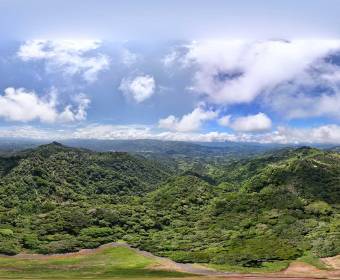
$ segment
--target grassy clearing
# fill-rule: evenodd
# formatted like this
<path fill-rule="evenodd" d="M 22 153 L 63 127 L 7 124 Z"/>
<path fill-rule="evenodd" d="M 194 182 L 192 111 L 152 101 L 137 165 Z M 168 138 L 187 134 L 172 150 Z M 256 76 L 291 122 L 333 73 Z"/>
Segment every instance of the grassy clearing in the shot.
<path fill-rule="evenodd" d="M 205 266 L 221 271 L 231 272 L 248 273 L 262 273 L 277 272 L 281 271 L 285 269 L 289 266 L 289 262 L 287 261 L 280 261 L 276 262 L 270 262 L 264 263 L 262 267 L 255 268 L 253 267 L 247 267 L 224 264 L 223 265 L 211 264 L 206 264 Z"/>
<path fill-rule="evenodd" d="M 313 266 L 319 269 L 323 270 L 327 270 L 330 268 L 327 265 L 318 258 L 310 254 L 306 254 L 298 259 L 300 261 L 304 262 Z"/>
<path fill-rule="evenodd" d="M 108 248 L 92 254 L 60 257 L 55 257 L 43 259 L 21 259 L 0 257 L 0 278 L 3 279 L 94 279 L 125 278 L 151 278 L 178 277 L 188 276 L 190 275 L 178 272 L 158 271 L 147 268 L 156 263 L 154 259 L 140 255 L 129 248 L 117 247 L 115 248 Z"/>

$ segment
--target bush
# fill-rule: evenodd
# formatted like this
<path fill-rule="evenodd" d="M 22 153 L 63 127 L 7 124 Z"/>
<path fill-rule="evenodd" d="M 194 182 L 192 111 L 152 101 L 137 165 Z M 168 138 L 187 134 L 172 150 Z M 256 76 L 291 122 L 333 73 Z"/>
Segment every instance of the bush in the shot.
<path fill-rule="evenodd" d="M 38 252 L 44 254 L 59 254 L 63 253 L 74 252 L 79 250 L 79 243 L 77 240 L 73 239 L 67 239 L 69 240 L 65 240 L 53 241 L 46 244 L 40 245 L 39 249 L 38 247 Z"/>
<path fill-rule="evenodd" d="M 3 228 L 4 229 L 0 229 L 0 236 L 3 237 L 11 237 L 15 234 L 14 233 L 11 229 Z"/>
<path fill-rule="evenodd" d="M 0 243 L 0 254 L 11 255 L 15 255 L 19 253 L 21 248 L 20 247 L 18 243 L 19 242 L 13 241 L 3 241 L 1 242 Z"/>
<path fill-rule="evenodd" d="M 83 248 L 94 248 L 99 246 L 102 244 L 110 242 L 116 240 L 114 233 L 112 229 L 108 227 L 88 227 L 90 228 L 85 228 L 80 231 L 80 236 L 79 234 L 78 239 L 80 242 L 80 246 Z"/>
<path fill-rule="evenodd" d="M 111 228 L 107 227 L 88 227 L 90 228 L 85 228 L 80 231 L 80 235 L 83 236 L 88 236 L 94 238 L 104 237 L 109 236 L 113 234 L 113 230 Z"/>
<path fill-rule="evenodd" d="M 40 242 L 36 234 L 27 234 L 23 236 L 23 247 L 27 249 L 35 249 L 39 248 Z"/>
<path fill-rule="evenodd" d="M 168 255 L 167 256 L 171 258 L 173 260 L 177 262 L 184 263 L 206 263 L 210 262 L 211 257 L 210 257 L 209 253 L 202 251 L 197 251 L 193 252 L 187 251 L 174 251 L 176 252 L 172 252 Z"/>
<path fill-rule="evenodd" d="M 314 240 L 312 251 L 314 255 L 321 258 L 334 256 L 340 253 L 340 236 L 330 236 L 326 238 L 320 238 L 315 241 Z"/>
<path fill-rule="evenodd" d="M 314 202 L 306 206 L 305 209 L 306 213 L 310 214 L 319 215 L 328 215 L 332 213 L 332 207 L 327 203 L 323 201 L 316 201 L 318 202 Z"/>
<path fill-rule="evenodd" d="M 218 264 L 222 264 L 226 263 L 234 265 L 241 265 L 247 267 L 260 267 L 265 262 L 295 259 L 301 255 L 301 251 L 286 242 L 286 241 L 278 239 L 274 237 L 257 237 L 259 238 L 250 239 L 242 241 L 238 244 L 234 244 L 232 248 L 225 252 L 220 253 L 215 256 L 212 260 L 212 262 Z"/>

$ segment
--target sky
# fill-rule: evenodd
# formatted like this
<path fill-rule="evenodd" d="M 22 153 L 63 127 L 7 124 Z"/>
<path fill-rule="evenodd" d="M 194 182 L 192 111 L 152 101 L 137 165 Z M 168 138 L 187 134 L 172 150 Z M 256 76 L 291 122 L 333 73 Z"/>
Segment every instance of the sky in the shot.
<path fill-rule="evenodd" d="M 49 140 L 73 138 L 86 139 L 149 139 L 195 141 L 224 141 L 274 143 L 317 143 L 340 144 L 340 28 L 340 2 L 336 0 L 282 1 L 269 0 L 209 1 L 192 0 L 180 1 L 146 1 L 32 0 L 0 0 L 2 15 L 0 19 L 0 137 L 19 137 Z"/>

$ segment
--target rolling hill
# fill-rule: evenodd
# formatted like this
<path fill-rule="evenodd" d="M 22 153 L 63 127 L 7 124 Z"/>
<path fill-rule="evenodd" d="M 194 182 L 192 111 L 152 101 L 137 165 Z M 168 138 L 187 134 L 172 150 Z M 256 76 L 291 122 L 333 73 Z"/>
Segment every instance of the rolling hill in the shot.
<path fill-rule="evenodd" d="M 209 163 L 209 168 L 196 170 L 191 169 L 175 172 L 159 159 L 155 160 L 120 152 L 95 152 L 84 149 L 66 147 L 58 143 L 53 143 L 0 157 L 0 253 L 15 254 L 23 250 L 42 253 L 60 253 L 74 251 L 84 248 L 94 248 L 102 244 L 118 240 L 124 240 L 133 246 L 181 262 L 194 262 L 245 267 L 261 267 L 269 264 L 284 263 L 301 257 L 318 258 L 340 254 L 340 155 L 334 152 L 305 147 L 276 150 L 248 158 L 227 160 L 222 165 Z"/>

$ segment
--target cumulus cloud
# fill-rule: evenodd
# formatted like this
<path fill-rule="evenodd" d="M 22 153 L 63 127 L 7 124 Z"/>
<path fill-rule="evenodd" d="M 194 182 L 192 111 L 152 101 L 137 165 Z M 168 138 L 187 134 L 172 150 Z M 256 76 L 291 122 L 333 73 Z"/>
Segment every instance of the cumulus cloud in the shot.
<path fill-rule="evenodd" d="M 198 69 L 195 74 L 193 84 L 191 89 L 207 97 L 210 102 L 226 105 L 230 104 L 247 103 L 251 102 L 260 95 L 265 92 L 273 92 L 278 85 L 298 79 L 303 79 L 307 71 L 319 63 L 323 63 L 321 59 L 334 52 L 340 51 L 340 40 L 300 40 L 286 41 L 280 40 L 262 41 L 228 40 L 226 41 L 209 41 L 193 42 L 188 48 L 187 54 L 182 57 L 183 64 L 195 66 Z M 175 56 L 173 55 L 168 59 L 172 61 Z"/>
<path fill-rule="evenodd" d="M 260 113 L 253 115 L 243 116 L 234 118 L 230 115 L 224 116 L 218 119 L 218 123 L 219 125 L 229 127 L 236 131 L 241 132 L 261 132 L 271 129 L 272 123 L 271 119 L 265 114 L 261 112 Z"/>
<path fill-rule="evenodd" d="M 44 97 L 40 97 L 33 91 L 28 91 L 22 88 L 17 89 L 10 87 L 4 90 L 4 95 L 0 95 L 0 117 L 4 118 L 9 121 L 27 122 L 37 120 L 44 123 L 67 122 L 79 121 L 86 119 L 86 110 L 90 102 L 90 101 L 85 95 L 80 95 L 76 97 L 77 105 L 74 109 L 72 105 L 68 105 L 62 110 L 58 112 L 57 105 L 57 92 L 54 88 L 49 94 Z"/>
<path fill-rule="evenodd" d="M 109 59 L 106 55 L 99 53 L 95 55 L 93 52 L 100 47 L 102 41 L 90 40 L 30 40 L 21 45 L 16 55 L 24 61 L 37 61 L 41 60 L 46 62 L 46 70 L 49 72 L 57 71 L 69 76 L 80 75 L 86 82 L 93 82 L 97 80 L 98 73 L 109 68 Z"/>
<path fill-rule="evenodd" d="M 73 98 L 77 105 L 77 108 L 75 108 L 71 105 L 67 105 L 63 111 L 60 114 L 58 118 L 61 122 L 72 122 L 86 120 L 87 114 L 87 109 L 90 103 L 90 99 L 88 98 L 83 94 L 78 95 Z"/>
<path fill-rule="evenodd" d="M 260 113 L 254 115 L 250 115 L 236 118 L 231 122 L 229 126 L 236 131 L 249 132 L 254 132 L 265 131 L 271 129 L 272 123 L 271 119 L 265 114 L 260 112 Z"/>
<path fill-rule="evenodd" d="M 151 97 L 155 92 L 156 83 L 154 77 L 150 75 L 141 75 L 134 78 L 126 78 L 122 79 L 119 88 L 124 94 L 125 95 L 131 97 L 138 103 L 140 103 Z"/>
<path fill-rule="evenodd" d="M 211 120 L 216 118 L 218 115 L 218 113 L 214 111 L 208 110 L 204 110 L 203 108 L 199 107 L 195 108 L 192 112 L 188 114 L 183 116 L 180 119 L 172 115 L 168 116 L 167 118 L 161 119 L 159 121 L 159 127 L 175 131 L 183 132 L 194 131 L 199 129 L 205 120 L 206 121 Z"/>

